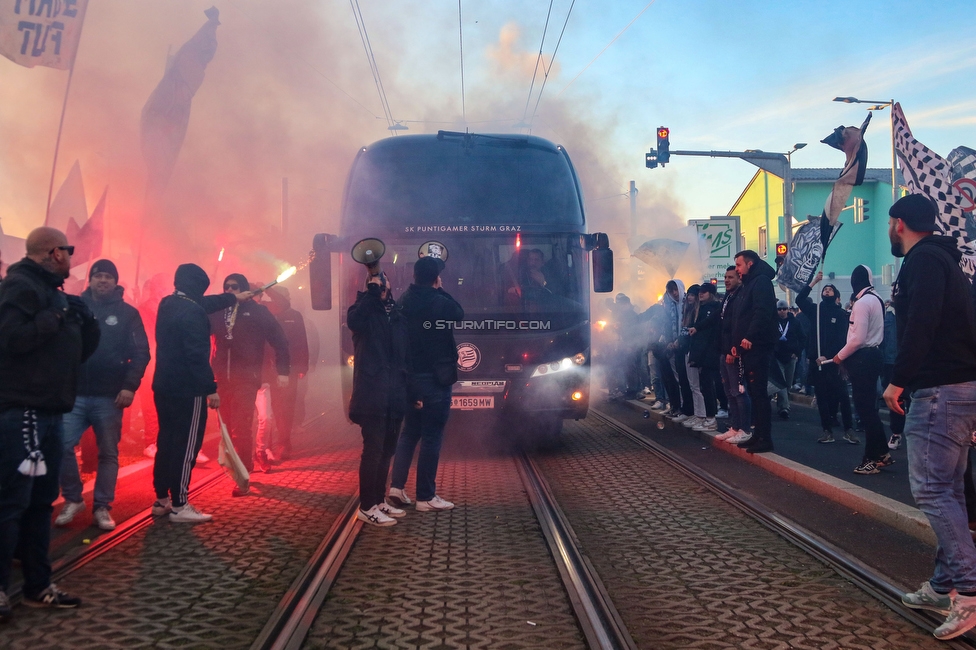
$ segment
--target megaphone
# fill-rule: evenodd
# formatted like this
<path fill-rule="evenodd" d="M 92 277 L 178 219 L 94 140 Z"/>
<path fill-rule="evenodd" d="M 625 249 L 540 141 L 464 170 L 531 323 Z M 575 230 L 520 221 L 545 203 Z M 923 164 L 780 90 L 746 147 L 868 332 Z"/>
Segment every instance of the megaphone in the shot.
<path fill-rule="evenodd" d="M 353 260 L 366 266 L 370 275 L 379 275 L 379 262 L 385 253 L 385 245 L 381 240 L 373 238 L 369 238 L 358 241 L 353 247 L 351 253 Z"/>

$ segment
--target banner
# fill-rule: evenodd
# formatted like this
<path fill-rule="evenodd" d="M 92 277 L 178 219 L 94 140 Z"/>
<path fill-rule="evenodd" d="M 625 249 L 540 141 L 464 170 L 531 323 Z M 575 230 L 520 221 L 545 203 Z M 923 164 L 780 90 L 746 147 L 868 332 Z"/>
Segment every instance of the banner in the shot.
<path fill-rule="evenodd" d="M 777 275 L 777 281 L 780 286 L 798 293 L 811 282 L 817 271 L 824 254 L 824 247 L 821 235 L 823 216 L 812 218 L 797 229 L 793 236 L 788 253 Z M 838 222 L 833 231 L 831 238 L 843 224 Z"/>
<path fill-rule="evenodd" d="M 713 278 L 723 279 L 726 268 L 735 264 L 734 257 L 738 251 L 740 242 L 739 216 L 723 216 L 706 219 L 692 219 L 688 220 L 689 225 L 695 226 L 700 239 L 705 242 L 703 280 L 707 281 Z"/>
<path fill-rule="evenodd" d="M 88 0 L 0 0 L 0 54 L 25 67 L 44 66 L 65 70 L 72 68 L 78 47 Z"/>
<path fill-rule="evenodd" d="M 669 239 L 654 239 L 643 243 L 632 255 L 650 266 L 658 267 L 666 271 L 671 279 L 673 278 L 690 244 L 686 242 Z"/>

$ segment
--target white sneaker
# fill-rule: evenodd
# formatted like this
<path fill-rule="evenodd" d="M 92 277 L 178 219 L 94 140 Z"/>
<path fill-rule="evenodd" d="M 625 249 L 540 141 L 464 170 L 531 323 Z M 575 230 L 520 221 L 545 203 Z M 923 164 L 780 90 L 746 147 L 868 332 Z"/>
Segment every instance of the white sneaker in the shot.
<path fill-rule="evenodd" d="M 379 509 L 385 514 L 390 517 L 399 518 L 405 516 L 406 512 L 405 510 L 396 507 L 384 501 L 378 504 Z"/>
<path fill-rule="evenodd" d="M 697 416 L 693 416 L 682 422 L 683 426 L 687 428 L 692 428 L 702 423 L 704 419 Z"/>
<path fill-rule="evenodd" d="M 715 440 L 725 441 L 731 438 L 740 433 L 740 431 L 736 429 L 729 428 L 728 430 L 715 436 Z"/>
<path fill-rule="evenodd" d="M 168 497 L 164 499 L 158 499 L 152 504 L 151 511 L 153 517 L 160 517 L 172 512 L 172 503 L 171 498 Z"/>
<path fill-rule="evenodd" d="M 432 511 L 444 511 L 453 509 L 455 507 L 453 503 L 445 500 L 435 495 L 430 501 L 417 501 L 416 506 L 416 510 L 421 512 Z"/>
<path fill-rule="evenodd" d="M 651 410 L 657 410 L 655 411 L 663 410 L 667 407 L 666 406 L 662 401 L 655 401 L 650 407 Z"/>
<path fill-rule="evenodd" d="M 367 511 L 360 509 L 357 510 L 357 518 L 363 522 L 378 526 L 392 526 L 397 523 L 396 519 L 389 516 L 382 511 L 379 505 L 375 505 Z"/>
<path fill-rule="evenodd" d="M 394 506 L 408 506 L 413 504 L 412 500 L 406 493 L 404 489 L 394 488 L 389 489 L 388 497 L 390 501 L 392 501 Z"/>
<path fill-rule="evenodd" d="M 157 453 L 157 445 L 154 443 L 147 446 L 144 450 L 144 455 L 149 458 L 153 458 L 154 459 Z"/>
<path fill-rule="evenodd" d="M 85 509 L 84 501 L 76 503 L 67 501 L 60 514 L 55 520 L 54 524 L 57 526 L 65 526 L 71 522 L 77 514 Z"/>
<path fill-rule="evenodd" d="M 698 425 L 692 428 L 696 431 L 717 431 L 717 423 L 715 417 L 703 419 Z"/>
<path fill-rule="evenodd" d="M 116 523 L 111 516 L 109 510 L 103 507 L 99 507 L 94 510 L 93 519 L 98 528 L 108 531 L 114 530 L 116 527 Z"/>
<path fill-rule="evenodd" d="M 210 459 L 204 454 L 201 449 L 196 458 L 196 464 L 204 464 L 208 463 Z"/>
<path fill-rule="evenodd" d="M 970 597 L 959 594 L 953 599 L 948 616 L 944 623 L 934 630 L 933 635 L 939 640 L 948 640 L 964 634 L 976 626 L 976 597 Z"/>
<path fill-rule="evenodd" d="M 169 514 L 169 521 L 177 523 L 197 523 L 208 522 L 212 520 L 212 515 L 203 513 L 197 510 L 192 504 L 188 503 L 180 508 L 174 508 Z"/>
<path fill-rule="evenodd" d="M 676 423 L 681 423 L 690 418 L 688 417 L 691 417 L 681 413 L 677 415 L 670 419 Z"/>
<path fill-rule="evenodd" d="M 724 409 L 719 409 L 716 414 L 715 418 L 722 418 L 720 419 L 728 418 L 728 411 Z"/>
<path fill-rule="evenodd" d="M 738 434 L 730 438 L 726 439 L 725 443 L 726 442 L 730 444 L 738 444 L 742 442 L 746 442 L 752 438 L 752 434 L 741 430 Z"/>

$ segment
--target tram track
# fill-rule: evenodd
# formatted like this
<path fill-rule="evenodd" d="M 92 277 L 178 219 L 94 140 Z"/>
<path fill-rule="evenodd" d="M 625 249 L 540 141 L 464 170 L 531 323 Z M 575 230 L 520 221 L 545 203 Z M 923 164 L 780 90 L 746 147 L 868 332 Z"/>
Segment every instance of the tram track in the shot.
<path fill-rule="evenodd" d="M 943 620 L 926 611 L 909 608 L 901 602 L 902 589 L 870 567 L 795 522 L 773 511 L 758 501 L 715 477 L 661 445 L 647 438 L 625 424 L 598 409 L 591 407 L 589 413 L 599 421 L 642 447 L 698 484 L 706 488 L 727 503 L 830 567 L 844 578 L 908 621 L 931 633 Z M 968 635 L 943 642 L 948 648 L 976 648 L 976 641 Z"/>

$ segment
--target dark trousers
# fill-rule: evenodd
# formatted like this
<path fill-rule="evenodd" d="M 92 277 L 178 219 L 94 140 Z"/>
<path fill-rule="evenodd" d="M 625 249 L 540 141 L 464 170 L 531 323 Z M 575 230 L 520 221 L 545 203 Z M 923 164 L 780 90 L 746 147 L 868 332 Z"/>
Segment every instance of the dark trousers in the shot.
<path fill-rule="evenodd" d="M 681 401 L 678 381 L 674 370 L 671 364 L 671 359 L 664 353 L 654 352 L 654 358 L 657 366 L 658 376 L 663 385 L 671 411 L 676 411 L 680 409 Z"/>
<path fill-rule="evenodd" d="M 889 422 L 892 434 L 903 435 L 905 424 L 905 415 L 889 411 Z M 890 381 L 893 371 L 894 364 L 884 364 L 882 368 L 881 378 L 882 392 L 886 389 Z M 910 406 L 910 391 L 906 390 L 902 394 L 903 407 L 906 414 Z"/>
<path fill-rule="evenodd" d="M 743 372 L 747 384 L 746 389 L 751 400 L 752 418 L 754 428 L 752 443 L 756 445 L 771 443 L 771 407 L 767 389 L 771 351 L 753 349 L 742 354 Z"/>
<path fill-rule="evenodd" d="M 693 394 L 689 380 L 688 381 L 686 362 L 687 353 L 676 352 L 674 356 L 674 361 L 680 393 L 681 402 L 680 407 L 683 414 L 689 416 L 694 416 Z"/>
<path fill-rule="evenodd" d="M 850 402 L 848 398 L 846 384 L 839 374 L 839 368 L 834 364 L 826 364 L 818 368 L 815 361 L 811 359 L 808 376 L 814 387 L 822 429 L 826 431 L 832 431 L 831 421 L 839 407 L 844 429 L 849 430 L 853 428 Z"/>
<path fill-rule="evenodd" d="M 718 403 L 717 399 L 716 386 L 721 384 L 721 380 L 718 368 L 703 367 L 699 369 L 700 375 L 700 386 L 705 405 L 706 417 L 711 418 L 715 417 Z M 724 395 L 724 389 L 720 392 Z"/>
<path fill-rule="evenodd" d="M 865 449 L 863 461 L 876 461 L 888 452 L 883 424 L 878 413 L 878 395 L 877 388 L 883 364 L 883 358 L 879 347 L 859 349 L 843 362 L 851 382 L 854 406 L 865 430 Z"/>
<path fill-rule="evenodd" d="M 716 395 L 720 409 L 728 411 L 729 407 L 729 403 L 727 397 L 722 378 L 721 369 L 720 365 L 715 371 L 713 379 L 714 383 L 713 389 Z M 721 355 L 720 364 L 725 364 L 724 355 Z"/>
<path fill-rule="evenodd" d="M 400 489 L 404 489 L 415 449 L 419 441 L 420 445 L 416 476 L 416 501 L 430 501 L 436 494 L 436 477 L 443 437 L 443 432 L 449 416 L 452 399 L 452 387 L 438 385 L 432 374 L 422 374 L 413 377 L 417 393 L 424 406 L 420 409 L 409 408 L 404 420 L 404 427 L 397 444 L 391 482 L 391 486 Z"/>
<path fill-rule="evenodd" d="M 386 484 L 392 458 L 396 449 L 402 418 L 372 417 L 364 419 L 361 425 L 363 440 L 363 451 L 359 467 L 360 499 L 361 509 L 366 511 L 384 501 L 386 492 Z"/>
<path fill-rule="evenodd" d="M 157 499 L 172 498 L 173 507 L 181 507 L 186 504 L 191 473 L 202 444 L 207 420 L 206 396 L 188 397 L 174 397 L 155 393 L 154 398 L 159 426 L 156 455 L 154 460 L 153 483 Z"/>
<path fill-rule="evenodd" d="M 282 453 L 287 454 L 291 452 L 291 435 L 294 424 L 296 403 L 297 403 L 299 376 L 293 373 L 289 378 L 289 383 L 287 387 L 281 389 L 274 384 L 271 389 L 271 398 L 277 433 L 272 449 L 280 456 Z"/>
<path fill-rule="evenodd" d="M 236 451 L 245 467 L 249 473 L 253 471 L 254 463 L 254 438 L 252 430 L 255 408 L 255 404 L 258 388 L 248 383 L 228 382 L 219 389 L 221 404 L 221 413 Z"/>
<path fill-rule="evenodd" d="M 11 409 L 0 413 L 0 589 L 9 593 L 11 567 L 14 557 L 20 558 L 24 580 L 23 594 L 33 597 L 49 586 L 51 579 L 51 568 L 49 554 L 52 507 L 59 494 L 59 472 L 62 454 L 62 414 L 37 414 L 37 430 L 40 450 L 44 457 L 47 473 L 41 476 L 26 476 L 17 470 L 27 455 L 23 437 L 25 411 L 21 409 Z"/>

